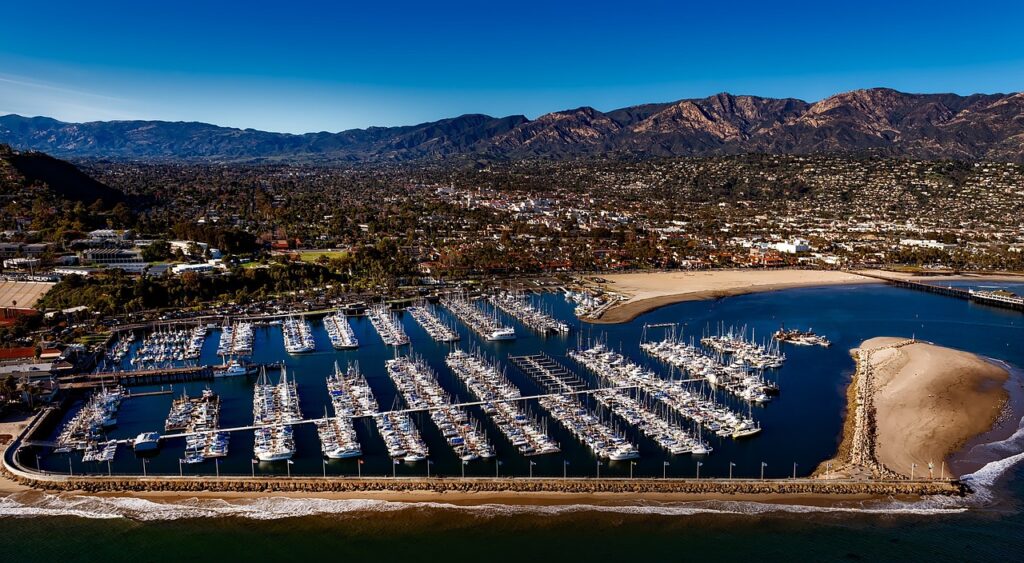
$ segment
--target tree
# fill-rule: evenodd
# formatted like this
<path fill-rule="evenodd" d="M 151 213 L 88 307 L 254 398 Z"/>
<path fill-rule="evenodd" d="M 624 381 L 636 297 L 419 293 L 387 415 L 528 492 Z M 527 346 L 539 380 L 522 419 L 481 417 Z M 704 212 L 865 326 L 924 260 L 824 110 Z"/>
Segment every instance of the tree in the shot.
<path fill-rule="evenodd" d="M 162 240 L 157 240 L 142 249 L 142 258 L 148 262 L 156 262 L 166 260 L 171 256 L 171 248 L 169 242 Z"/>

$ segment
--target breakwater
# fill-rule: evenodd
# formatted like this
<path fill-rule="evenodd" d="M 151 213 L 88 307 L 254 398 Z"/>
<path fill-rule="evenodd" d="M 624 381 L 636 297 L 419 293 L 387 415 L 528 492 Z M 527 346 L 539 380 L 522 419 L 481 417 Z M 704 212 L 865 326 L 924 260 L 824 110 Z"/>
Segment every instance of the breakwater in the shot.
<path fill-rule="evenodd" d="M 807 479 L 764 480 L 714 479 L 508 478 L 351 478 L 152 477 L 97 476 L 81 477 L 38 475 L 21 472 L 17 474 L 5 471 L 6 476 L 26 486 L 49 491 L 75 491 L 93 493 L 122 492 L 328 493 L 389 492 L 460 493 L 558 493 L 581 494 L 610 493 L 624 494 L 757 495 L 902 496 L 961 496 L 969 492 L 964 484 L 953 481 L 881 481 L 850 481 Z"/>

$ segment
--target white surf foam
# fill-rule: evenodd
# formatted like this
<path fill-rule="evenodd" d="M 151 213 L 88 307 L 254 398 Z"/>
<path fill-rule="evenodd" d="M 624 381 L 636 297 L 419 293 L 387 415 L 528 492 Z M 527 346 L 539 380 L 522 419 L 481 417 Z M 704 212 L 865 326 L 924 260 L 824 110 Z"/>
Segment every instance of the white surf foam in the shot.
<path fill-rule="evenodd" d="M 837 513 L 935 515 L 962 512 L 966 507 L 924 501 L 919 503 L 879 502 L 847 506 L 810 506 L 732 501 L 706 501 L 632 504 L 628 505 L 592 505 L 584 504 L 550 505 L 483 504 L 466 506 L 439 502 L 399 502 L 367 499 L 363 500 L 344 500 L 274 497 L 233 501 L 195 498 L 176 501 L 160 501 L 123 497 L 98 497 L 62 494 L 35 494 L 25 497 L 14 494 L 0 500 L 0 516 L 75 516 L 87 518 L 124 518 L 143 521 L 227 517 L 267 520 L 318 515 L 344 517 L 376 512 L 393 512 L 407 510 L 461 512 L 487 518 L 528 514 L 557 515 L 589 512 L 671 516 L 689 516 L 703 514 L 744 515 L 761 515 L 775 513 Z"/>

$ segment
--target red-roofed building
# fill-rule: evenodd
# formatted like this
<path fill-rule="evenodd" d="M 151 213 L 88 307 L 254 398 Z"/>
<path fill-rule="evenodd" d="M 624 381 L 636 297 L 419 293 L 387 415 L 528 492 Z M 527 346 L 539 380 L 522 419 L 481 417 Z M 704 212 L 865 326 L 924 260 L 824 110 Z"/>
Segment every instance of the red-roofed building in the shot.
<path fill-rule="evenodd" d="M 31 359 L 35 358 L 35 347 L 19 347 L 17 348 L 0 348 L 0 361 L 18 360 Z"/>

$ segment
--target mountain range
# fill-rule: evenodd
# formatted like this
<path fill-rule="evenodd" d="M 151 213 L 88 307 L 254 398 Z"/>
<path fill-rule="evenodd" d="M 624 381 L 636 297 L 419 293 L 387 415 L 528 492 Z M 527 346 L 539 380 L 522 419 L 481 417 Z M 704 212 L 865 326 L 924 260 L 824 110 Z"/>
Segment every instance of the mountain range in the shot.
<path fill-rule="evenodd" d="M 1024 93 L 959 95 L 953 94 L 909 94 L 882 87 L 841 93 L 813 103 L 791 98 L 779 99 L 723 93 L 705 98 L 639 105 L 603 112 L 587 107 L 549 113 L 532 120 L 520 115 L 500 117 L 472 114 L 416 125 L 301 134 L 289 134 L 223 127 L 198 122 L 126 121 L 68 123 L 45 117 L 1 116 L 0 141 L 16 148 L 42 151 L 62 158 L 100 158 L 130 160 L 177 160 L 227 162 L 394 162 L 449 159 L 558 159 L 600 156 L 635 158 L 666 156 L 701 156 L 757 152 L 780 154 L 847 153 L 930 159 L 1024 161 Z"/>

